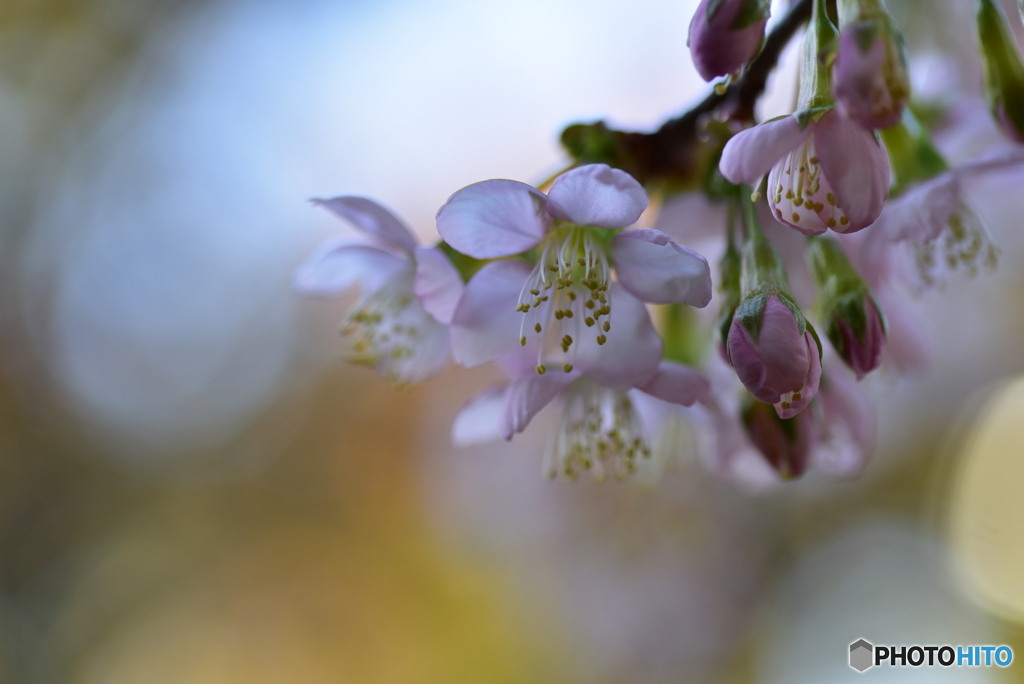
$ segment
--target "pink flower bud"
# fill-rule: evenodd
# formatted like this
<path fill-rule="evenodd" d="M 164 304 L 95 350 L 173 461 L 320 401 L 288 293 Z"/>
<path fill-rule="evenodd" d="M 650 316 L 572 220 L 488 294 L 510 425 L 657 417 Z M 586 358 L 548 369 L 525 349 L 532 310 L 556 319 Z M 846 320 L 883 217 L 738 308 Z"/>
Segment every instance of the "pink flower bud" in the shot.
<path fill-rule="evenodd" d="M 817 392 L 821 371 L 818 345 L 810 329 L 800 324 L 793 310 L 774 295 L 769 295 L 758 318 L 745 311 L 758 296 L 752 297 L 742 303 L 733 320 L 727 340 L 728 357 L 742 383 L 757 400 L 775 405 L 780 418 L 788 418 L 794 416 L 806 407 Z"/>
<path fill-rule="evenodd" d="M 814 421 L 809 411 L 801 413 L 792 418 L 782 420 L 766 403 L 752 402 L 742 413 L 742 422 L 752 442 L 772 467 L 786 480 L 798 478 L 803 475 L 809 463 L 815 430 Z"/>
<path fill-rule="evenodd" d="M 830 320 L 827 324 L 827 334 L 835 349 L 860 380 L 880 364 L 886 339 L 886 327 L 885 320 L 873 297 L 864 293 L 852 302 L 839 304 L 833 309 Z"/>
<path fill-rule="evenodd" d="M 702 0 L 696 11 L 689 27 L 688 44 L 694 64 L 705 81 L 734 73 L 756 56 L 763 40 L 764 30 L 769 14 L 769 3 L 764 0 Z"/>
<path fill-rule="evenodd" d="M 911 92 L 902 37 L 886 13 L 844 26 L 834 67 L 833 84 L 836 99 L 847 115 L 868 129 L 886 128 L 898 124 Z"/>

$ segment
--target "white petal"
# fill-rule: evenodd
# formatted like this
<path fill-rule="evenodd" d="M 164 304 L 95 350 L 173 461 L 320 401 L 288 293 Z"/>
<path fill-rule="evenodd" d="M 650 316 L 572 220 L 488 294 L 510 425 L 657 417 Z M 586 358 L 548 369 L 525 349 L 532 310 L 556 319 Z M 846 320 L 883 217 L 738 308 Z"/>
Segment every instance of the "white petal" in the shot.
<path fill-rule="evenodd" d="M 441 323 L 449 324 L 462 294 L 464 287 L 461 277 L 449 260 L 439 249 L 418 247 L 416 251 L 416 274 L 412 290 L 420 299 L 421 306 Z"/>
<path fill-rule="evenodd" d="M 711 302 L 712 288 L 709 264 L 703 256 L 687 247 L 678 245 L 662 232 L 650 229 L 625 230 L 612 240 L 612 256 L 619 282 L 634 295 L 644 301 L 652 303 L 672 303 L 681 302 L 700 308 Z"/>
<path fill-rule="evenodd" d="M 647 194 L 639 183 L 627 173 L 604 164 L 592 164 L 573 169 L 559 176 L 554 182 L 548 195 L 547 208 L 552 216 L 581 225 L 613 229 L 626 227 L 637 221 L 649 202 Z"/>
<path fill-rule="evenodd" d="M 293 278 L 293 290 L 300 294 L 313 297 L 334 297 L 355 283 L 362 287 L 364 295 L 372 294 L 388 283 L 404 276 L 413 268 L 410 262 L 383 250 L 365 245 L 353 245 L 347 238 L 338 238 L 321 245 L 298 269 Z"/>
<path fill-rule="evenodd" d="M 488 180 L 467 186 L 453 194 L 436 215 L 437 229 L 442 238 L 457 251 L 477 259 L 489 259 L 515 255 L 533 247 L 543 238 L 551 223 L 551 217 L 545 208 L 546 196 L 528 184 L 510 180 Z"/>
<path fill-rule="evenodd" d="M 501 260 L 485 265 L 466 285 L 452 318 L 451 325 L 452 353 L 457 362 L 467 367 L 472 367 L 494 360 L 514 345 L 518 345 L 522 315 L 516 311 L 521 290 L 532 268 L 529 264 L 518 260 Z"/>
<path fill-rule="evenodd" d="M 451 440 L 456 447 L 466 447 L 498 440 L 502 437 L 500 427 L 504 408 L 507 386 L 499 386 L 485 391 L 472 398 L 460 410 L 454 420 L 451 431 Z"/>
<path fill-rule="evenodd" d="M 410 253 L 417 247 L 417 241 L 405 224 L 386 208 L 378 203 L 366 198 L 354 196 L 342 196 L 324 200 L 315 198 L 312 203 L 327 209 L 336 215 L 350 222 L 370 236 L 404 252 Z"/>

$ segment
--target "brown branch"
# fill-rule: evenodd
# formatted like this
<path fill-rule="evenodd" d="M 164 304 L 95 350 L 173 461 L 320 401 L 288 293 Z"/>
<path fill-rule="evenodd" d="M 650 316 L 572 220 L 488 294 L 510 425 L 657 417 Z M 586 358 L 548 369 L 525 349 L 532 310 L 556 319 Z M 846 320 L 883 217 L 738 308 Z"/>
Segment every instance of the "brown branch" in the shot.
<path fill-rule="evenodd" d="M 562 143 L 578 163 L 604 162 L 627 171 L 645 185 L 657 184 L 684 185 L 693 184 L 702 157 L 712 153 L 700 139 L 699 130 L 707 116 L 717 111 L 726 113 L 729 118 L 742 121 L 753 121 L 755 103 L 764 92 L 768 77 L 775 68 L 783 50 L 811 14 L 812 0 L 796 0 L 785 15 L 767 36 L 762 51 L 748 66 L 743 75 L 722 94 L 713 91 L 700 102 L 680 116 L 666 121 L 657 131 L 646 133 L 620 131 L 609 128 L 601 121 L 591 124 L 573 124 L 562 132 Z"/>

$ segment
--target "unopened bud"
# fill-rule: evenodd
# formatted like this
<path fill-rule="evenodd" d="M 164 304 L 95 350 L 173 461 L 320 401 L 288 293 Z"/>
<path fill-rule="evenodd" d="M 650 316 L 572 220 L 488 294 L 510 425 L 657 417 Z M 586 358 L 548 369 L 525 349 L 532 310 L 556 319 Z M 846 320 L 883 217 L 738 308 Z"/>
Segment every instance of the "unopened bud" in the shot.
<path fill-rule="evenodd" d="M 992 0 L 979 0 L 976 18 L 978 37 L 985 74 L 986 98 L 993 117 L 1007 135 L 1018 142 L 1024 143 L 1024 69 L 1005 15 L 997 3 Z"/>
<path fill-rule="evenodd" d="M 814 423 L 809 410 L 788 419 L 781 419 L 768 404 L 751 400 L 743 407 L 741 415 L 742 423 L 752 442 L 772 467 L 786 480 L 795 479 L 803 475 L 807 467 L 813 438 Z"/>
<path fill-rule="evenodd" d="M 848 115 L 866 128 L 879 129 L 897 125 L 911 95 L 904 40 L 893 19 L 880 0 L 846 0 L 840 3 L 841 19 L 841 31 L 838 51 L 834 65 L 833 86 L 836 99 Z"/>
<path fill-rule="evenodd" d="M 695 67 L 705 81 L 710 81 L 717 77 L 730 75 L 738 71 L 756 56 L 763 42 L 765 25 L 770 14 L 770 0 L 702 0 L 691 21 L 687 42 Z"/>
<path fill-rule="evenodd" d="M 886 338 L 886 325 L 884 315 L 866 283 L 849 262 L 841 246 L 834 239 L 817 237 L 808 241 L 807 254 L 809 265 L 821 297 L 821 318 L 826 335 L 839 355 L 860 379 L 880 365 Z"/>

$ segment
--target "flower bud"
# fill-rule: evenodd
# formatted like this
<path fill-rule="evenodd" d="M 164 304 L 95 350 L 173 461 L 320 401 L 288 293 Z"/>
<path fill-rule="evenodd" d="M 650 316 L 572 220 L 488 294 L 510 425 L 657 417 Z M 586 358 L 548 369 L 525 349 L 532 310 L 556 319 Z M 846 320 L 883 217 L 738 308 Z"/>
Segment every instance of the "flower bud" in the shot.
<path fill-rule="evenodd" d="M 860 379 L 880 364 L 887 334 L 886 324 L 881 309 L 864 280 L 851 265 L 840 245 L 832 239 L 816 237 L 808 241 L 807 255 L 811 271 L 821 297 L 821 317 L 826 335 L 839 355 Z"/>
<path fill-rule="evenodd" d="M 695 13 L 690 25 L 687 43 L 696 69 L 705 81 L 735 73 L 756 56 L 763 42 L 765 25 L 770 13 L 770 0 L 702 0 Z"/>
<path fill-rule="evenodd" d="M 757 400 L 775 405 L 780 418 L 788 418 L 802 411 L 816 394 L 820 377 L 820 347 L 815 333 L 788 292 L 785 272 L 778 252 L 758 231 L 751 236 L 744 248 L 743 263 L 742 301 L 736 309 L 730 326 L 726 344 L 727 356 L 742 383 Z"/>
<path fill-rule="evenodd" d="M 839 104 L 849 116 L 866 128 L 873 129 L 887 128 L 899 122 L 910 95 L 910 85 L 903 36 L 880 0 L 849 0 L 840 4 L 842 15 L 840 41 L 833 74 L 834 93 Z"/>
<path fill-rule="evenodd" d="M 781 418 L 767 404 L 756 401 L 751 401 L 743 407 L 741 415 L 742 423 L 752 442 L 772 467 L 786 480 L 795 479 L 803 475 L 807 467 L 813 442 L 814 423 L 809 410 L 788 419 Z"/>
<path fill-rule="evenodd" d="M 1024 69 L 1005 16 L 995 0 L 980 0 L 976 17 L 978 37 L 985 71 L 986 97 L 992 115 L 1006 134 L 1017 142 L 1024 143 Z"/>

